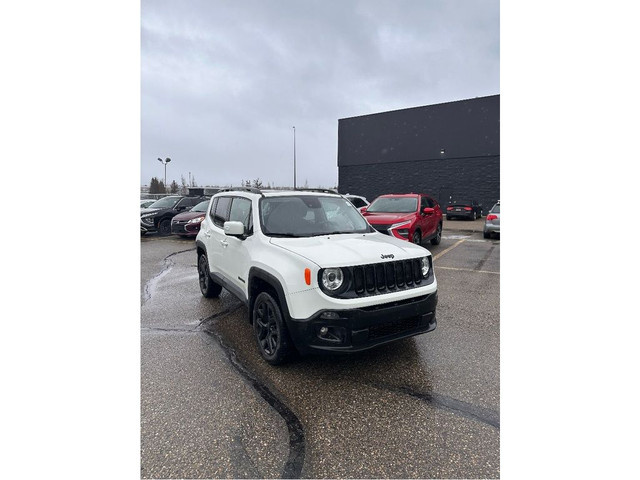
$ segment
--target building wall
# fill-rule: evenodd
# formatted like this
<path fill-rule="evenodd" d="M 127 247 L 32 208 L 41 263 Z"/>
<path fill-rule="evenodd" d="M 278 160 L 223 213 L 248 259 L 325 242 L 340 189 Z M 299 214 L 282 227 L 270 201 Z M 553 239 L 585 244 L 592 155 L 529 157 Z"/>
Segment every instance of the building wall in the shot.
<path fill-rule="evenodd" d="M 499 198 L 500 185 L 499 174 L 499 155 L 490 157 L 401 162 L 368 166 L 347 166 L 339 168 L 339 192 L 365 196 L 370 201 L 381 194 L 390 193 L 429 193 L 442 205 L 446 206 L 450 198 L 462 200 L 467 199 L 479 200 L 485 213 Z"/>
<path fill-rule="evenodd" d="M 362 195 L 371 200 L 384 193 L 430 193 L 442 204 L 446 205 L 450 198 L 477 200 L 483 205 L 485 213 L 500 197 L 500 160 L 499 95 L 382 113 L 339 120 L 338 143 L 338 172 L 340 192 Z"/>

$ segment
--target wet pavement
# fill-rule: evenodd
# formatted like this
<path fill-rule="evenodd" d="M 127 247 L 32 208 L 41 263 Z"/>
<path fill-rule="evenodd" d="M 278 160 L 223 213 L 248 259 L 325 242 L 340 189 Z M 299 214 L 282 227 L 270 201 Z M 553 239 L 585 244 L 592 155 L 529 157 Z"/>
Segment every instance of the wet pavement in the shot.
<path fill-rule="evenodd" d="M 482 239 L 483 218 L 475 221 L 446 221 L 441 245 L 425 245 L 433 253 L 439 289 L 438 328 L 433 332 L 350 356 L 308 356 L 281 367 L 268 366 L 259 356 L 248 320 L 246 307 L 225 291 L 219 299 L 204 299 L 198 289 L 194 240 L 150 236 L 141 239 L 141 421 L 141 478 L 497 478 L 500 474 L 499 290 L 500 280 L 500 241 Z"/>

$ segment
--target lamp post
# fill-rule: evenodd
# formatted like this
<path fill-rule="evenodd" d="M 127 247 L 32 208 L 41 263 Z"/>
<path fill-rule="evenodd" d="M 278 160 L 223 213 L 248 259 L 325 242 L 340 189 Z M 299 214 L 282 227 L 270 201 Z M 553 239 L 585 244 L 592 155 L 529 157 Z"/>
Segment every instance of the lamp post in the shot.
<path fill-rule="evenodd" d="M 296 152 L 295 131 L 295 126 L 293 126 L 293 187 L 295 191 L 296 185 Z"/>
<path fill-rule="evenodd" d="M 164 181 L 165 191 L 167 186 L 166 183 L 166 165 L 172 160 L 168 157 L 164 160 L 160 158 L 156 159 L 165 165 L 164 166 Z"/>

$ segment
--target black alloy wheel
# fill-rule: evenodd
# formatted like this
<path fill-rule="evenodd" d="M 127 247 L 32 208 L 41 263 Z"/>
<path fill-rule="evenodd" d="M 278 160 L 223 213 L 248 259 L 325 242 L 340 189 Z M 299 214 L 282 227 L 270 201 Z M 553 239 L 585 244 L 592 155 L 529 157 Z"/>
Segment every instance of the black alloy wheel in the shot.
<path fill-rule="evenodd" d="M 284 363 L 288 360 L 292 353 L 291 341 L 284 323 L 281 309 L 269 292 L 261 292 L 256 298 L 253 309 L 253 326 L 255 335 L 261 355 L 267 362 L 273 365 L 278 365 Z"/>
<path fill-rule="evenodd" d="M 440 222 L 437 227 L 436 233 L 435 237 L 430 240 L 431 245 L 439 245 L 441 241 L 442 231 L 442 225 Z"/>
<path fill-rule="evenodd" d="M 412 237 L 412 243 L 419 245 L 421 245 L 422 240 L 421 235 L 419 231 L 415 231 Z"/>
<path fill-rule="evenodd" d="M 207 298 L 214 298 L 220 295 L 222 287 L 211 279 L 209 272 L 208 261 L 205 254 L 201 254 L 198 259 L 198 270 L 199 284 L 202 295 Z"/>
<path fill-rule="evenodd" d="M 165 219 L 161 220 L 158 227 L 158 231 L 160 235 L 164 235 L 165 236 L 171 234 L 171 220 L 169 219 Z"/>

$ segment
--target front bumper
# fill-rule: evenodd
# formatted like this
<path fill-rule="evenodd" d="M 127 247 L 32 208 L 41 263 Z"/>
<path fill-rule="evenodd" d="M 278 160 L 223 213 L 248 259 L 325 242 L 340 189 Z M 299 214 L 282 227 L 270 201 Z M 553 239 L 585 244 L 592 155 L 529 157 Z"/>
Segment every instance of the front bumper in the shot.
<path fill-rule="evenodd" d="M 196 236 L 200 230 L 200 223 L 194 223 L 190 224 L 186 221 L 179 222 L 172 221 L 171 226 L 171 233 L 184 236 Z"/>
<path fill-rule="evenodd" d="M 141 223 L 141 232 L 147 233 L 148 232 L 155 232 L 157 231 L 157 227 L 156 226 L 152 224 L 150 225 L 146 223 L 142 222 Z"/>
<path fill-rule="evenodd" d="M 432 331 L 436 328 L 437 291 L 419 297 L 367 307 L 344 310 L 323 310 L 306 319 L 289 319 L 287 323 L 290 335 L 299 353 L 326 352 L 357 352 L 378 346 L 396 340 Z"/>

